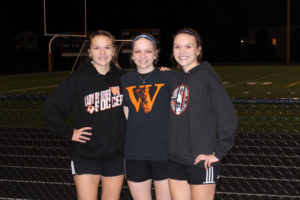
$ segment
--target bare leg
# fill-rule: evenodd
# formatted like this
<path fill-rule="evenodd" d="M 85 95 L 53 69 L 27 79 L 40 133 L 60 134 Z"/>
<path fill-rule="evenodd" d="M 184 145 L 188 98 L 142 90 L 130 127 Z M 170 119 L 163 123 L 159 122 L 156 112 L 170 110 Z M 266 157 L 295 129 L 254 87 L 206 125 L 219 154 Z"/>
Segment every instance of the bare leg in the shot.
<path fill-rule="evenodd" d="M 124 178 L 124 175 L 120 175 L 119 176 L 105 177 L 103 175 L 101 179 L 102 185 L 101 200 L 119 200 Z"/>
<path fill-rule="evenodd" d="M 156 196 L 156 200 L 171 200 L 171 196 L 168 180 L 167 178 L 166 180 L 154 181 L 155 191 Z"/>
<path fill-rule="evenodd" d="M 191 194 L 190 185 L 186 182 L 188 181 L 183 181 L 179 180 L 169 179 L 169 184 L 171 192 L 172 200 L 190 200 L 192 199 Z"/>
<path fill-rule="evenodd" d="M 204 185 L 191 185 L 191 189 L 192 199 L 195 200 L 214 200 L 215 192 L 216 188 L 216 184 L 206 184 Z"/>
<path fill-rule="evenodd" d="M 74 176 L 74 180 L 76 187 L 77 194 L 78 200 L 97 200 L 98 193 L 98 189 L 101 177 L 100 175 L 95 175 L 85 174 L 83 175 L 76 175 Z"/>
<path fill-rule="evenodd" d="M 130 190 L 130 192 L 134 200 L 152 200 L 151 187 L 152 181 L 151 179 L 143 182 L 136 182 L 128 181 L 128 185 Z"/>

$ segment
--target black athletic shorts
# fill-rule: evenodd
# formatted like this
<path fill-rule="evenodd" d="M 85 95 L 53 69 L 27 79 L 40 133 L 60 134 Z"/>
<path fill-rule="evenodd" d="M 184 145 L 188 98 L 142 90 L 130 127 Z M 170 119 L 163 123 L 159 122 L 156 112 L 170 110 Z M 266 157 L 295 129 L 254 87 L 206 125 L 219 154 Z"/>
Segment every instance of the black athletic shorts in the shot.
<path fill-rule="evenodd" d="M 152 160 L 126 160 L 125 171 L 126 169 L 126 179 L 133 182 L 142 182 L 151 179 L 156 180 L 156 181 L 168 179 L 168 161 Z"/>
<path fill-rule="evenodd" d="M 109 177 L 110 176 L 114 176 L 123 175 L 124 173 L 124 159 L 118 159 L 114 160 L 100 161 L 94 162 L 90 162 L 88 163 L 71 161 L 71 165 L 72 173 L 73 177 L 75 175 L 89 174 L 100 175 Z"/>
<path fill-rule="evenodd" d="M 181 180 L 186 180 L 190 184 L 196 185 L 203 184 L 216 184 L 219 178 L 221 167 L 221 163 L 219 162 L 213 163 L 211 167 L 207 170 L 204 167 L 204 162 L 201 162 L 196 165 L 184 165 L 176 162 L 170 161 L 169 162 L 169 177 L 170 179 Z"/>

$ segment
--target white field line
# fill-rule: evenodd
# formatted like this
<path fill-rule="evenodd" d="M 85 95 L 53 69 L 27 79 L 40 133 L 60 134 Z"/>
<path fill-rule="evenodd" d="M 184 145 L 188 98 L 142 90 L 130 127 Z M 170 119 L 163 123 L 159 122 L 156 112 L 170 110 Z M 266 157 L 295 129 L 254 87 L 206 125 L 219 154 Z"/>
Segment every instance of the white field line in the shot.
<path fill-rule="evenodd" d="M 0 91 L 0 93 L 11 92 L 18 92 L 23 91 L 34 90 L 46 88 L 53 88 L 58 86 L 56 85 L 52 85 L 48 86 L 36 87 L 29 88 L 25 88 L 21 89 L 13 90 Z"/>
<path fill-rule="evenodd" d="M 247 85 L 269 85 L 273 84 L 273 82 L 247 82 Z"/>
<path fill-rule="evenodd" d="M 288 73 L 289 72 L 284 72 L 286 73 L 275 74 L 267 76 L 261 77 L 254 79 L 240 82 L 230 85 L 226 85 L 226 87 L 233 87 L 237 86 L 242 85 L 248 82 L 254 82 L 258 80 L 269 78 L 279 76 L 281 76 Z"/>

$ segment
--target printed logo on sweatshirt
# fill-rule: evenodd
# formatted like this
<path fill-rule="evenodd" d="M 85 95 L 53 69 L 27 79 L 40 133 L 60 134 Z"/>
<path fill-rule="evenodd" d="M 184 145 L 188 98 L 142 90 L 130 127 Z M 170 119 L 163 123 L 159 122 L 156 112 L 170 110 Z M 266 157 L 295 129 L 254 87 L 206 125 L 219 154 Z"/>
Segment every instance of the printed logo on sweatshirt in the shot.
<path fill-rule="evenodd" d="M 89 94 L 84 97 L 84 99 L 86 110 L 88 113 L 92 114 L 95 112 L 97 112 L 107 110 L 116 107 L 121 106 L 123 101 L 123 96 L 120 92 L 120 87 L 118 86 L 113 86 L 115 87 L 110 87 L 109 89 L 102 91 Z"/>
<path fill-rule="evenodd" d="M 189 90 L 188 86 L 182 84 L 176 88 L 175 89 L 172 93 L 171 100 L 171 109 L 176 115 L 180 115 L 185 112 L 186 109 L 188 105 L 189 97 Z"/>
<path fill-rule="evenodd" d="M 165 84 L 161 83 L 163 84 L 154 84 L 154 86 L 151 85 L 141 85 L 137 87 L 138 86 L 131 86 L 126 88 L 127 92 L 128 90 L 129 97 L 136 110 L 136 112 L 139 112 L 140 106 L 140 104 L 146 114 L 147 113 L 151 112 L 153 106 L 156 98 L 160 90 Z M 155 89 L 152 87 L 155 87 L 156 90 L 155 93 L 152 98 L 150 97 L 149 90 L 151 89 Z"/>

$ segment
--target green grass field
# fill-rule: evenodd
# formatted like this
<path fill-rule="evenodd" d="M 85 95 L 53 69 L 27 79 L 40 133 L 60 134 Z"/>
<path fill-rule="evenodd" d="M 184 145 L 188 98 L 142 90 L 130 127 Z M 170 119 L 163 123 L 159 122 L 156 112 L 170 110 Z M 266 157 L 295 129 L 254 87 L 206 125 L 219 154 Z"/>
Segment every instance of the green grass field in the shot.
<path fill-rule="evenodd" d="M 215 69 L 222 79 L 227 90 L 230 96 L 236 98 L 298 98 L 300 94 L 300 66 L 265 65 L 247 66 L 214 66 Z M 299 105 L 273 105 L 255 104 L 251 105 L 235 104 L 239 120 L 239 133 L 265 133 L 300 134 L 300 128 Z M 0 76 L 0 94 L 19 94 L 42 95 L 47 95 L 64 79 L 70 74 L 70 71 L 63 71 L 65 72 L 38 73 L 4 76 Z M 43 102 L 39 100 L 20 100 L 12 101 L 8 99 L 0 101 L 0 127 L 47 127 L 43 119 L 41 110 Z"/>
<path fill-rule="evenodd" d="M 220 76 L 230 96 L 237 98 L 298 98 L 300 94 L 300 65 L 252 65 L 230 66 L 218 66 L 213 67 Z M 0 93 L 5 94 L 17 93 L 18 94 L 38 94 L 47 95 L 64 79 L 70 74 L 70 71 L 62 71 L 64 72 L 38 73 L 24 74 L 18 75 L 0 76 Z"/>

